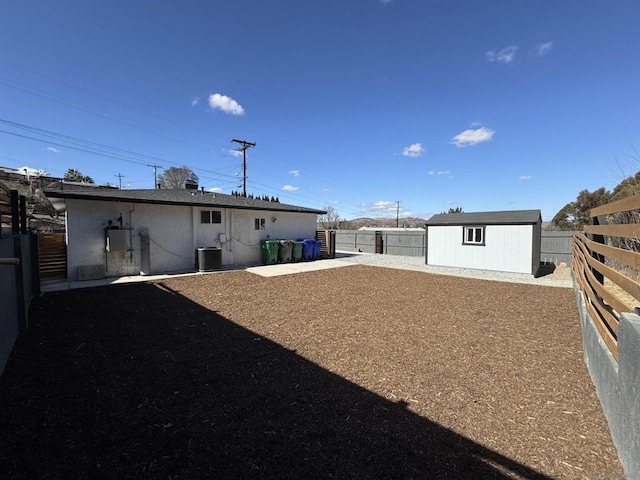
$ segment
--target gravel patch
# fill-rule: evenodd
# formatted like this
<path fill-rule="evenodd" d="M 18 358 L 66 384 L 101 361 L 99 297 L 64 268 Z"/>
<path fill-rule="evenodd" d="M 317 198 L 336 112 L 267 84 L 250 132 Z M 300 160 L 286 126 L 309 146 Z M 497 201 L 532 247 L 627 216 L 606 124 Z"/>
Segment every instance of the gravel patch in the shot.
<path fill-rule="evenodd" d="M 336 258 L 345 261 L 363 265 L 402 269 L 425 272 L 433 274 L 497 281 L 545 286 L 573 288 L 570 267 L 558 267 L 550 274 L 536 278 L 531 275 L 474 269 L 443 267 L 426 265 L 423 257 L 358 253 L 342 251 L 336 253 Z"/>

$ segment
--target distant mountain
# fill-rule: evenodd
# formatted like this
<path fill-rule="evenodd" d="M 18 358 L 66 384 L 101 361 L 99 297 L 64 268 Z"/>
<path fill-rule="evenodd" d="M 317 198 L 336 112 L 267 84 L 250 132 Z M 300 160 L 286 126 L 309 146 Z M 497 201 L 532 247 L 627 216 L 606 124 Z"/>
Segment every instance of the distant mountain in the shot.
<path fill-rule="evenodd" d="M 398 222 L 396 222 L 396 218 L 387 218 L 389 217 L 375 218 L 363 217 L 347 221 L 349 228 L 355 230 L 364 227 L 393 228 L 397 226 L 401 228 L 418 227 L 424 227 L 426 220 L 421 218 L 412 217 L 400 218 Z"/>

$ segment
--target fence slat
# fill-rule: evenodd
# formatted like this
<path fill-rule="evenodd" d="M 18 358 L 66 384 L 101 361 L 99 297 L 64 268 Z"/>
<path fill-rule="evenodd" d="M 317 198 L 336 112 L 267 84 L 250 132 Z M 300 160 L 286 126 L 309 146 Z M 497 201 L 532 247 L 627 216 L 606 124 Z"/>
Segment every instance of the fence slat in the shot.
<path fill-rule="evenodd" d="M 591 209 L 590 214 L 592 218 L 599 216 L 639 209 L 640 209 L 640 194 L 632 196 Z"/>
<path fill-rule="evenodd" d="M 588 233 L 606 236 L 612 236 L 628 238 L 640 238 L 640 224 L 627 224 L 623 225 L 586 225 L 583 230 Z"/>

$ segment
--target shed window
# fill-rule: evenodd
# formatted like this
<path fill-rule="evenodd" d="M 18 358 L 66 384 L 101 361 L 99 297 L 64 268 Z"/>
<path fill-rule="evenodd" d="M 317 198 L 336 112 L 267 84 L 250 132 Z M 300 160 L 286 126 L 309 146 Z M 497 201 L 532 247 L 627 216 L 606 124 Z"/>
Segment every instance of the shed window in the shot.
<path fill-rule="evenodd" d="M 221 211 L 207 210 L 201 210 L 201 224 L 221 224 Z"/>
<path fill-rule="evenodd" d="M 266 223 L 264 218 L 255 218 L 254 222 L 254 226 L 255 230 L 265 230 Z"/>
<path fill-rule="evenodd" d="M 485 237 L 484 233 L 485 227 L 479 227 L 463 227 L 463 244 L 468 245 L 485 245 Z"/>

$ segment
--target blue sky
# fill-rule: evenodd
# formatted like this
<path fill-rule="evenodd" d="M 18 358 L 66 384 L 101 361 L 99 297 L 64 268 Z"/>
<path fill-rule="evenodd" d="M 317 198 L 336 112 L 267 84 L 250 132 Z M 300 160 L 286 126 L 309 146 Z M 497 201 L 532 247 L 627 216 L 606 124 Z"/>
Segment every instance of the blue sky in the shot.
<path fill-rule="evenodd" d="M 121 184 L 123 188 L 153 188 L 153 164 L 165 167 L 186 165 L 195 171 L 204 187 L 228 193 L 242 185 L 242 161 L 233 138 L 257 143 L 247 154 L 247 192 L 279 197 L 282 202 L 317 208 L 332 205 L 344 220 L 369 215 L 395 217 L 399 201 L 401 216 L 427 217 L 459 206 L 466 212 L 539 208 L 547 221 L 582 189 L 613 188 L 623 177 L 640 170 L 640 1 L 510 1 L 403 0 L 245 1 L 85 0 L 4 0 L 0 6 L 0 166 L 40 168 L 57 177 L 72 167 L 102 183 Z"/>

